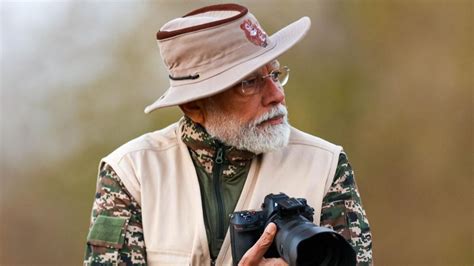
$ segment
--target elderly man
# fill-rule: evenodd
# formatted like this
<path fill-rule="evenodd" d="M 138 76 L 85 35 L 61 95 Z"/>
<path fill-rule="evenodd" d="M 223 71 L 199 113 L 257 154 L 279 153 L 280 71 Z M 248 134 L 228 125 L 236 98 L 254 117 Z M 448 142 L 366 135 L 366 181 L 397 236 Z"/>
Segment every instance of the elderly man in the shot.
<path fill-rule="evenodd" d="M 178 105 L 185 115 L 178 122 L 164 129 L 143 135 L 125 144 L 104 158 L 99 165 L 99 174 L 84 264 L 95 264 L 204 265 L 228 265 L 232 263 L 229 235 L 229 215 L 236 210 L 258 209 L 266 194 L 283 192 L 291 196 L 304 198 L 315 209 L 314 223 L 336 230 L 347 239 L 356 252 L 358 264 L 371 264 L 371 235 L 350 164 L 341 147 L 297 130 L 288 125 L 283 86 L 288 82 L 289 70 L 275 59 L 303 38 L 310 26 L 310 19 L 304 17 L 268 37 L 254 16 L 244 7 L 236 4 L 223 4 L 204 7 L 166 23 L 156 35 L 163 60 L 169 71 L 170 87 L 159 99 L 145 109 L 146 114 L 158 108 Z M 240 265 L 286 265 L 282 258 L 263 258 L 277 231 L 275 224 L 271 223 L 257 242 L 242 258 Z"/>

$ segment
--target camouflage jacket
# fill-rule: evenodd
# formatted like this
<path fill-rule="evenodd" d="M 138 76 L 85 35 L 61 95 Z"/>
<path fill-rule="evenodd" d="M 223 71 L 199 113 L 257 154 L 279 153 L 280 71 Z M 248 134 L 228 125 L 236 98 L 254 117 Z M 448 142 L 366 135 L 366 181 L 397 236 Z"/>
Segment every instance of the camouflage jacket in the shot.
<path fill-rule="evenodd" d="M 141 221 L 141 210 L 139 205 L 126 189 L 119 177 L 109 165 L 105 164 L 100 167 L 95 198 L 92 209 L 89 233 L 87 237 L 84 265 L 146 265 L 146 252 Z M 353 171 L 344 152 L 341 152 L 334 180 L 328 192 L 323 200 L 320 225 L 328 227 L 343 235 L 352 245 L 357 253 L 358 265 L 372 265 L 372 239 L 368 222 L 355 181 Z M 214 167 L 214 160 L 216 148 L 220 143 L 208 135 L 203 128 L 187 119 L 183 119 L 180 125 L 183 133 L 182 138 L 188 147 L 199 177 L 201 190 L 208 191 L 210 186 L 206 186 L 203 177 L 211 175 Z M 236 203 L 249 169 L 250 163 L 254 155 L 248 152 L 236 150 L 232 147 L 225 147 L 227 159 L 230 163 L 225 166 L 222 173 L 233 185 L 237 184 L 237 188 L 233 190 L 232 200 L 226 205 L 225 215 L 232 210 Z M 206 232 L 210 241 L 209 246 L 212 254 L 218 251 L 222 243 L 216 236 L 217 232 L 213 229 L 218 225 L 209 223 L 216 214 L 211 211 L 215 208 L 209 202 L 215 200 L 209 197 L 203 196 L 204 214 L 206 221 Z M 229 225 L 226 221 L 225 228 Z"/>

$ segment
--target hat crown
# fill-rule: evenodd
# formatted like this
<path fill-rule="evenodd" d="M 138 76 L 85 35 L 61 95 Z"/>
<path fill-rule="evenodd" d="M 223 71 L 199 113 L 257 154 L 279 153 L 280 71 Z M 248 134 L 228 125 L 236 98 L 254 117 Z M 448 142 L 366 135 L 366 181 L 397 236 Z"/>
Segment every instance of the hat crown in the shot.
<path fill-rule="evenodd" d="M 230 18 L 239 14 L 239 11 L 231 10 L 223 10 L 221 11 L 210 11 L 189 16 L 180 17 L 172 20 L 163 25 L 160 30 L 161 32 L 168 31 L 175 31 L 183 29 L 190 27 L 197 26 L 218 21 L 225 19 Z"/>
<path fill-rule="evenodd" d="M 159 49 L 170 76 L 170 82 L 173 87 L 199 82 L 212 77 L 253 56 L 257 55 L 271 47 L 267 47 L 269 40 L 256 19 L 245 7 L 233 4 L 212 6 L 194 11 L 189 14 L 166 23 L 157 34 Z"/>

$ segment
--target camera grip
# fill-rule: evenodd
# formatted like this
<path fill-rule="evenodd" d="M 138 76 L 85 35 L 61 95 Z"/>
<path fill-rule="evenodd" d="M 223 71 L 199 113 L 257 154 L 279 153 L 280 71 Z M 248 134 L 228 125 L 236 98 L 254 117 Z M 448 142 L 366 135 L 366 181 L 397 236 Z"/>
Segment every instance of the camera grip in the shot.
<path fill-rule="evenodd" d="M 263 230 L 264 225 L 264 221 L 262 218 L 261 212 L 247 211 L 241 212 L 236 212 L 231 215 L 230 224 L 231 248 L 232 253 L 233 265 L 236 266 L 243 256 L 256 242 L 261 234 Z"/>

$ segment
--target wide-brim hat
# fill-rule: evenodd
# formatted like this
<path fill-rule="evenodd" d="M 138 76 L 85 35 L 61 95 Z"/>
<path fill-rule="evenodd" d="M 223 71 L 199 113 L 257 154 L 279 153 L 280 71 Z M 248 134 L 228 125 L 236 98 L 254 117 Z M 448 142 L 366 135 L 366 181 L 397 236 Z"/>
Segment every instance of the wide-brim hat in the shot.
<path fill-rule="evenodd" d="M 170 82 L 170 86 L 161 97 L 145 108 L 145 113 L 149 113 L 155 109 L 182 104 L 214 95 L 231 87 L 255 71 L 276 58 L 289 49 L 302 39 L 309 29 L 311 24 L 309 17 L 304 17 L 288 25 L 269 37 L 265 33 L 256 19 L 245 7 L 235 4 L 221 4 L 204 7 L 193 11 L 179 18 L 170 21 L 163 26 L 157 34 L 157 40 L 164 63 L 168 70 Z"/>

